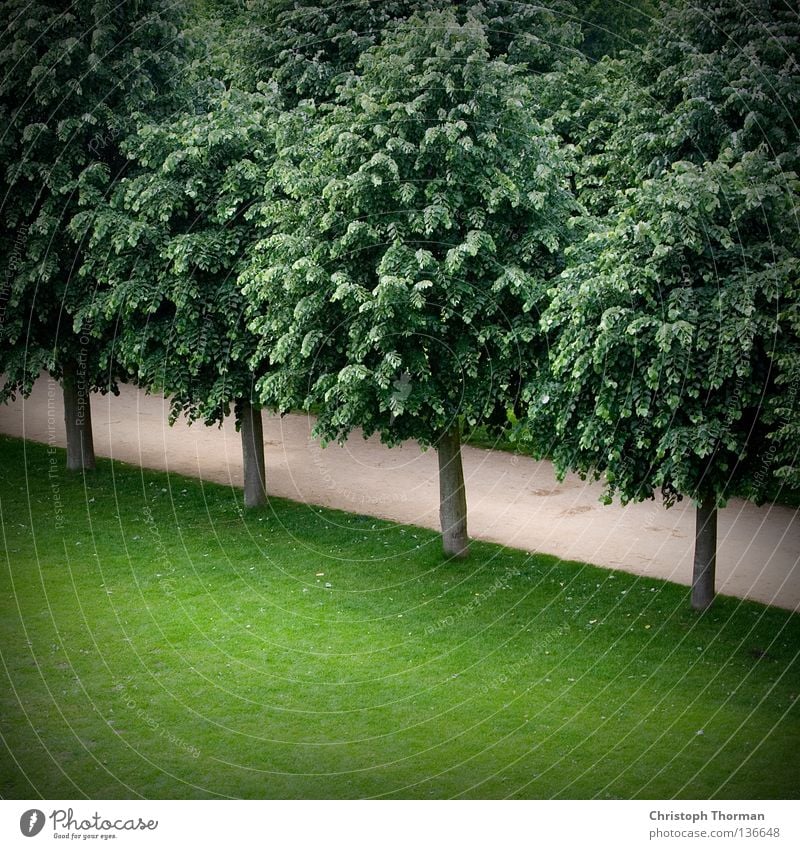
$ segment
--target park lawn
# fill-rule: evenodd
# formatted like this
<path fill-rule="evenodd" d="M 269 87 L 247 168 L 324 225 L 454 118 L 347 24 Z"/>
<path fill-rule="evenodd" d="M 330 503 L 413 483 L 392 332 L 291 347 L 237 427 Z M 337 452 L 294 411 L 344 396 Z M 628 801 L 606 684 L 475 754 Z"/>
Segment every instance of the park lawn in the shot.
<path fill-rule="evenodd" d="M 580 798 L 788 798 L 799 794 L 800 706 L 800 617 L 779 609 L 722 597 L 702 618 L 689 611 L 687 587 L 477 542 L 467 563 L 446 562 L 433 532 L 274 498 L 264 509 L 242 515 L 236 489 L 104 461 L 86 477 L 66 475 L 62 451 L 0 437 L 0 510 L 2 514 L 2 652 L 0 796 L 7 798 L 200 798 L 483 797 Z"/>

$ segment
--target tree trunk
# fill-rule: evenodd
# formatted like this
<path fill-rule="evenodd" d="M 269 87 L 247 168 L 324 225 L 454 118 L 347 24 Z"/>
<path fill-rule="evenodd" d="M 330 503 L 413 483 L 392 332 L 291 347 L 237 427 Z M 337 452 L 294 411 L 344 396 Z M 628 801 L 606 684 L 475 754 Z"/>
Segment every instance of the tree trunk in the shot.
<path fill-rule="evenodd" d="M 241 402 L 240 411 L 240 425 L 242 444 L 244 479 L 244 502 L 246 507 L 256 507 L 264 504 L 266 500 L 264 445 L 261 410 L 254 408 L 249 402 Z"/>
<path fill-rule="evenodd" d="M 62 381 L 66 435 L 67 467 L 68 471 L 77 471 L 90 470 L 96 468 L 93 441 L 89 387 L 85 377 L 78 375 L 77 370 L 72 364 L 63 369 L 63 377 Z"/>
<path fill-rule="evenodd" d="M 459 425 L 455 424 L 440 438 L 437 448 L 440 490 L 440 518 L 444 552 L 449 556 L 463 558 L 469 555 L 469 540 L 467 534 L 467 507 L 462 463 Z"/>
<path fill-rule="evenodd" d="M 705 499 L 696 507 L 696 522 L 694 563 L 692 583 L 691 605 L 695 610 L 702 611 L 708 608 L 713 602 L 715 594 L 715 580 L 717 537 L 717 511 L 715 499 Z"/>

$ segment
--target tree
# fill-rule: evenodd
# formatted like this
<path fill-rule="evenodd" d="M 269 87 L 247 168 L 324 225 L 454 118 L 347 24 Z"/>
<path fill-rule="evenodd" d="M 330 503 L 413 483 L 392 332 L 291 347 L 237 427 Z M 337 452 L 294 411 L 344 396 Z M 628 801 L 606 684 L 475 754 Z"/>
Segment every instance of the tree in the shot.
<path fill-rule="evenodd" d="M 61 3 L 10 0 L 4 4 L 7 22 L 0 37 L 0 165 L 2 172 L 0 247 L 4 313 L 0 328 L 0 368 L 5 374 L 1 400 L 28 394 L 42 370 L 63 383 L 68 468 L 76 470 L 94 467 L 89 395 L 92 391 L 116 391 L 117 372 L 113 364 L 99 365 L 107 337 L 98 326 L 90 327 L 74 319 L 92 290 L 91 282 L 75 275 L 82 262 L 80 242 L 70 237 L 67 226 L 77 210 L 77 188 L 87 169 L 101 169 L 114 175 L 125 165 L 118 148 L 137 111 L 166 109 L 174 80 L 179 77 L 184 46 L 173 5 L 165 0 L 143 0 L 134 4 L 80 1 L 65 9 Z"/>
<path fill-rule="evenodd" d="M 617 208 L 617 220 L 592 235 L 564 276 L 543 321 L 553 336 L 552 379 L 532 401 L 531 415 L 539 446 L 550 453 L 558 469 L 605 475 L 609 495 L 617 491 L 624 501 L 645 499 L 660 488 L 667 507 L 684 495 L 698 503 L 693 605 L 702 610 L 713 598 L 717 506 L 733 495 L 759 495 L 763 445 L 767 444 L 770 426 L 763 413 L 764 401 L 776 391 L 770 355 L 775 339 L 791 331 L 780 317 L 780 303 L 796 297 L 797 256 L 782 238 L 791 227 L 792 200 L 779 184 L 780 172 L 761 152 L 708 164 L 677 163 L 669 172 L 626 193 L 627 206 Z"/>
<path fill-rule="evenodd" d="M 568 469 L 606 478 L 608 497 L 618 492 L 624 501 L 646 498 L 661 488 L 666 506 L 686 495 L 698 504 L 692 605 L 704 610 L 714 598 L 717 507 L 734 495 L 763 500 L 781 463 L 788 479 L 798 456 L 797 428 L 786 416 L 796 390 L 800 343 L 797 320 L 798 184 L 794 172 L 798 148 L 787 115 L 764 99 L 768 91 L 788 105 L 798 93 L 797 63 L 785 51 L 797 51 L 797 21 L 772 3 L 722 1 L 709 10 L 684 7 L 666 13 L 663 35 L 630 66 L 636 84 L 627 90 L 628 118 L 610 138 L 601 155 L 609 162 L 628 153 L 625 165 L 612 173 L 632 175 L 631 185 L 600 205 L 600 214 L 584 223 L 589 235 L 571 254 L 571 261 L 542 320 L 552 342 L 550 379 L 529 387 L 531 433 L 537 452 L 551 454 L 561 475 Z M 775 439 L 775 451 L 762 452 Z"/>
<path fill-rule="evenodd" d="M 255 362 L 273 364 L 259 384 L 264 404 L 281 408 L 313 408 L 318 414 L 316 433 L 325 440 L 344 439 L 357 427 L 391 445 L 410 438 L 437 449 L 440 475 L 440 512 L 445 553 L 456 557 L 468 554 L 466 503 L 460 449 L 461 427 L 488 420 L 514 403 L 519 379 L 540 339 L 536 331 L 537 309 L 559 262 L 570 198 L 564 186 L 565 163 L 554 136 L 532 116 L 530 92 L 520 69 L 491 56 L 487 25 L 471 15 L 461 24 L 449 11 L 412 18 L 361 56 L 358 74 L 349 78 L 331 107 L 303 104 L 286 117 L 277 133 L 277 159 L 272 171 L 273 202 L 264 207 L 264 226 L 269 229 L 242 278 L 251 306 L 250 328 L 261 340 Z"/>
<path fill-rule="evenodd" d="M 664 139 L 656 146 L 646 133 L 640 134 L 638 144 L 652 166 L 681 157 L 695 161 L 711 161 L 728 147 L 738 155 L 764 147 L 784 175 L 783 190 L 791 194 L 792 178 L 800 172 L 800 139 L 796 118 L 800 87 L 800 21 L 795 7 L 779 0 L 722 0 L 708 9 L 703 6 L 667 7 L 662 31 L 681 33 L 681 38 L 664 38 L 643 56 L 651 62 L 640 71 L 649 75 L 657 66 L 662 68 L 652 97 L 667 107 L 668 131 L 658 136 Z M 800 487 L 800 433 L 795 412 L 800 381 L 800 359 L 797 346 L 799 326 L 796 295 L 787 294 L 779 304 L 781 326 L 785 329 L 772 343 L 769 362 L 775 382 L 764 402 L 763 417 L 772 427 L 759 476 L 759 497 L 774 497 L 783 485 Z M 785 236 L 792 239 L 796 253 L 799 243 L 796 205 L 790 213 L 796 227 Z"/>
<path fill-rule="evenodd" d="M 81 271 L 88 279 L 104 280 L 85 310 L 85 321 L 113 324 L 115 331 L 113 357 L 127 367 L 140 385 L 171 398 L 171 423 L 181 414 L 209 425 L 221 422 L 233 410 L 242 441 L 246 507 L 259 506 L 266 498 L 263 436 L 260 407 L 254 392 L 255 381 L 264 371 L 253 373 L 249 365 L 257 340 L 244 324 L 244 302 L 237 284 L 237 273 L 255 236 L 250 216 L 274 148 L 270 127 L 278 106 L 272 94 L 247 94 L 211 81 L 198 85 L 192 110 L 157 124 L 145 125 L 123 145 L 131 160 L 130 174 L 108 188 L 102 172 L 84 181 L 81 200 L 87 211 L 75 221 L 77 231 L 88 229 L 88 258 Z"/>
<path fill-rule="evenodd" d="M 646 34 L 657 14 L 658 3 L 653 0 L 585 0 L 577 4 L 585 37 L 581 49 L 591 59 L 598 60 L 605 56 L 617 56 L 623 51 L 637 48 L 645 40 Z"/>

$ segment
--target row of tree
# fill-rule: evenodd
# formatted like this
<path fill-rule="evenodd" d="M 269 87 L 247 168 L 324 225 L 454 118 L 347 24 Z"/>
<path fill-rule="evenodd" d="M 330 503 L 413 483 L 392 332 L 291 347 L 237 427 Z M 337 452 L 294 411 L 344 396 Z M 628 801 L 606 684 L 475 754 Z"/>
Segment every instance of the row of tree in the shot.
<path fill-rule="evenodd" d="M 436 449 L 439 460 L 443 544 L 448 556 L 468 554 L 467 510 L 460 450 L 463 430 L 480 426 L 509 433 L 566 471 L 605 479 L 608 499 L 691 498 L 698 504 L 693 606 L 703 610 L 713 599 L 717 508 L 734 494 L 763 501 L 782 483 L 800 485 L 798 258 L 798 16 L 781 0 L 718 0 L 713 7 L 505 2 L 271 0 L 189 3 L 182 11 L 166 1 L 56 3 L 11 0 L 0 49 L 3 281 L 0 335 L 4 398 L 29 391 L 42 370 L 63 381 L 70 469 L 93 466 L 89 395 L 129 380 L 172 399 L 172 414 L 215 424 L 233 412 L 242 434 L 247 506 L 266 499 L 261 410 L 313 409 L 321 440 L 342 440 L 357 427 L 391 445 L 410 438 Z"/>

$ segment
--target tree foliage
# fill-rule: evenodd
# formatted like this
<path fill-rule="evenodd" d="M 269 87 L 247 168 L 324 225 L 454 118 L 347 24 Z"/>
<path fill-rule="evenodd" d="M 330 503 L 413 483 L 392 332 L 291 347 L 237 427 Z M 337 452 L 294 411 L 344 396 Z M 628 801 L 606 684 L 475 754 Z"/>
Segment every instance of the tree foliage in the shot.
<path fill-rule="evenodd" d="M 62 4 L 11 0 L 3 5 L 8 20 L 0 36 L 0 163 L 2 174 L 0 256 L 5 310 L 0 328 L 0 366 L 6 374 L 2 394 L 5 398 L 20 390 L 27 394 L 42 369 L 60 379 L 66 364 L 80 364 L 83 383 L 90 389 L 107 389 L 115 376 L 97 367 L 105 339 L 74 320 L 92 291 L 92 281 L 76 277 L 82 261 L 80 238 L 71 236 L 67 227 L 76 212 L 79 183 L 95 170 L 114 175 L 125 166 L 118 145 L 132 127 L 137 111 L 167 108 L 166 99 L 180 73 L 184 46 L 173 4 L 160 0 L 122 3 L 79 0 L 65 8 Z"/>
<path fill-rule="evenodd" d="M 514 403 L 520 369 L 538 340 L 537 311 L 558 264 L 570 202 L 564 186 L 565 164 L 554 136 L 532 116 L 530 93 L 518 68 L 491 57 L 487 25 L 472 16 L 462 25 L 452 13 L 432 13 L 399 26 L 393 36 L 363 55 L 359 74 L 342 87 L 336 104 L 328 109 L 305 104 L 282 124 L 273 176 L 285 199 L 264 207 L 267 226 L 280 222 L 260 244 L 245 278 L 247 295 L 254 306 L 251 328 L 260 339 L 259 362 L 271 358 L 276 367 L 260 381 L 265 403 L 279 407 L 314 407 L 318 414 L 317 432 L 326 439 L 342 438 L 357 426 L 391 444 L 410 437 L 431 445 L 461 416 L 471 425 Z"/>
<path fill-rule="evenodd" d="M 240 400 L 252 401 L 254 379 L 249 364 L 257 340 L 244 323 L 244 300 L 237 284 L 237 274 L 255 237 L 252 208 L 272 154 L 271 124 L 276 113 L 276 99 L 268 94 L 250 94 L 209 82 L 197 90 L 193 110 L 156 124 L 143 125 L 125 144 L 132 163 L 127 176 L 107 188 L 104 180 L 85 182 L 82 201 L 87 211 L 76 223 L 76 229 L 90 228 L 89 260 L 81 273 L 104 281 L 86 311 L 86 318 L 115 324 L 114 355 L 130 371 L 138 384 L 171 397 L 173 419 L 182 414 L 209 424 L 221 421 Z"/>
<path fill-rule="evenodd" d="M 637 98 L 638 131 L 628 136 L 636 155 L 651 176 L 678 159 L 696 162 L 713 161 L 729 147 L 737 156 L 766 144 L 769 155 L 785 170 L 797 172 L 800 153 L 796 118 L 800 88 L 800 21 L 796 8 L 782 0 L 718 0 L 714 4 L 667 3 L 647 48 L 631 56 L 632 92 Z"/>
<path fill-rule="evenodd" d="M 615 57 L 627 50 L 636 49 L 646 41 L 647 34 L 658 15 L 658 0 L 585 0 L 576 3 L 582 26 L 584 37 L 581 47 L 582 52 L 595 62 L 605 56 Z"/>
<path fill-rule="evenodd" d="M 487 48 L 493 57 L 505 56 L 510 63 L 526 63 L 531 71 L 537 73 L 552 69 L 570 58 L 581 38 L 580 28 L 574 6 L 567 0 L 550 0 L 546 5 L 519 3 L 508 0 L 467 0 L 463 2 L 448 0 L 349 0 L 343 3 L 338 0 L 251 0 L 235 28 L 239 38 L 238 82 L 250 88 L 267 79 L 276 82 L 285 101 L 294 104 L 304 99 L 331 100 L 346 75 L 354 72 L 362 54 L 381 43 L 382 39 L 413 16 L 439 11 L 453 14 L 461 24 L 469 18 L 479 20 L 486 26 Z"/>
<path fill-rule="evenodd" d="M 552 350 L 552 376 L 532 397 L 531 413 L 539 446 L 550 453 L 562 474 L 568 468 L 605 476 L 609 495 L 618 492 L 624 501 L 644 499 L 660 488 L 668 506 L 678 496 L 725 501 L 732 494 L 758 496 L 770 479 L 763 469 L 763 450 L 771 427 L 762 412 L 765 399 L 777 392 L 771 356 L 776 344 L 791 331 L 781 317 L 781 303 L 797 299 L 798 256 L 788 246 L 794 226 L 792 201 L 781 185 L 783 175 L 761 150 L 736 158 L 731 155 L 703 165 L 679 161 L 668 172 L 626 191 L 615 216 L 604 221 L 575 252 L 542 322 L 556 341 Z"/>
<path fill-rule="evenodd" d="M 660 486 L 670 502 L 676 494 L 724 500 L 734 494 L 765 497 L 780 465 L 786 478 L 796 473 L 798 440 L 789 411 L 796 397 L 798 356 L 796 259 L 798 255 L 797 131 L 791 111 L 799 96 L 797 20 L 781 2 L 722 0 L 709 8 L 685 4 L 665 8 L 662 22 L 645 49 L 621 62 L 605 62 L 600 73 L 615 80 L 615 112 L 587 97 L 579 103 L 588 120 L 575 120 L 580 111 L 565 104 L 581 157 L 581 197 L 592 214 L 582 222 L 588 237 L 577 251 L 544 320 L 552 339 L 552 379 L 547 389 L 532 388 L 531 415 L 540 450 L 552 450 L 562 472 L 569 467 L 606 474 L 610 489 L 628 498 L 645 498 Z"/>

